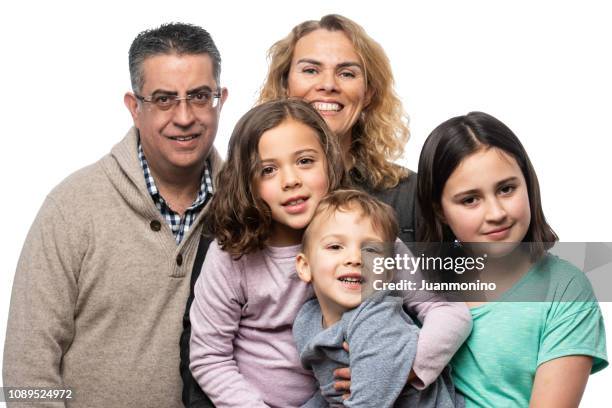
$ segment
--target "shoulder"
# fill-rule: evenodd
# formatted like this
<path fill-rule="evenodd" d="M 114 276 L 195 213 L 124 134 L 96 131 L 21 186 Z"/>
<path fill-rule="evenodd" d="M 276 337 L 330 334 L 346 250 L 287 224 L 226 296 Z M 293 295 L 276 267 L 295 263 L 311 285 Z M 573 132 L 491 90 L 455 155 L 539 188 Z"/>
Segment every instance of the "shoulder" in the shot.
<path fill-rule="evenodd" d="M 417 207 L 417 174 L 408 170 L 409 175 L 403 178 L 393 187 L 382 190 L 369 190 L 366 188 L 360 187 L 376 198 L 387 204 L 393 208 L 395 212 L 400 230 L 399 235 L 400 239 L 405 242 L 414 242 L 416 238 L 417 224 L 417 216 L 418 212 Z"/>
<path fill-rule="evenodd" d="M 313 298 L 305 302 L 300 309 L 295 319 L 294 323 L 294 327 L 303 325 L 307 322 L 313 320 L 313 318 L 317 316 L 321 316 L 321 311 L 319 303 L 317 299 Z"/>
<path fill-rule="evenodd" d="M 248 300 L 243 268 L 243 259 L 234 259 L 231 254 L 223 250 L 215 238 L 210 244 L 195 284 L 195 296 L 214 298 L 222 297 L 224 301 L 230 299 L 237 299 L 240 303 L 244 303 Z"/>
<path fill-rule="evenodd" d="M 95 216 L 93 205 L 98 202 L 102 191 L 108 191 L 108 183 L 99 162 L 97 162 L 72 173 L 52 189 L 47 195 L 39 211 L 38 216 L 44 221 L 46 218 L 49 223 L 51 219 L 62 218 L 62 229 L 67 230 L 72 230 L 75 228 L 82 231 L 90 221 L 90 217 Z"/>
<path fill-rule="evenodd" d="M 245 258 L 249 255 L 236 259 L 227 251 L 223 250 L 217 239 L 214 239 L 209 245 L 204 262 L 207 265 L 211 272 L 221 272 L 228 269 L 235 269 L 240 270 Z"/>
<path fill-rule="evenodd" d="M 357 171 L 357 175 L 352 174 L 352 182 L 354 186 L 366 192 L 391 206 L 397 211 L 401 208 L 403 211 L 407 208 L 413 208 L 416 197 L 417 185 L 417 174 L 409 170 L 407 170 L 409 174 L 405 177 L 401 178 L 395 186 L 383 189 L 375 189 L 368 185 L 364 179 L 359 177 L 359 173 Z"/>
<path fill-rule="evenodd" d="M 405 206 L 412 206 L 416 198 L 417 188 L 417 173 L 407 170 L 408 174 L 407 176 L 401 178 L 396 185 L 387 189 L 374 192 L 382 197 L 387 197 L 388 200 L 394 203 L 400 203 Z"/>
<path fill-rule="evenodd" d="M 365 300 L 361 305 L 343 315 L 343 319 L 346 323 L 347 328 L 347 332 L 351 333 L 358 329 L 372 331 L 382 329 L 398 322 L 404 322 L 407 320 L 402 316 L 406 314 L 402 310 L 403 301 L 400 297 L 392 296 L 380 292 L 375 294 L 369 299 Z"/>
<path fill-rule="evenodd" d="M 544 272 L 549 275 L 549 287 L 548 300 L 544 318 L 542 322 L 542 341 L 538 356 L 538 365 L 549 360 L 569 355 L 584 355 L 593 357 L 593 363 L 592 374 L 608 365 L 605 344 L 605 326 L 600 308 L 590 282 L 584 272 L 571 263 L 553 255 L 547 255 L 538 265 L 540 273 Z"/>
<path fill-rule="evenodd" d="M 572 263 L 553 254 L 547 253 L 540 261 L 537 266 L 538 269 L 548 272 L 555 273 L 557 278 L 561 280 L 570 280 L 584 277 L 585 273 Z"/>
<path fill-rule="evenodd" d="M 215 180 L 217 175 L 219 172 L 223 164 L 223 160 L 217 150 L 214 146 L 212 146 L 208 157 L 208 161 L 210 165 L 211 176 L 213 177 L 213 180 Z"/>
<path fill-rule="evenodd" d="M 364 190 L 373 195 L 386 195 L 402 193 L 409 193 L 416 191 L 417 179 L 417 173 L 411 170 L 397 164 L 393 164 L 394 167 L 403 171 L 406 175 L 400 178 L 398 182 L 395 186 L 386 188 L 379 188 L 379 189 L 372 187 L 368 182 L 368 178 L 362 173 L 366 170 L 355 168 L 351 169 L 350 174 L 351 181 L 353 185 Z"/>
<path fill-rule="evenodd" d="M 381 291 L 377 291 L 363 302 L 355 311 L 355 316 L 359 315 L 361 317 L 373 314 L 387 313 L 386 314 L 394 313 L 402 309 L 403 301 L 401 297 L 391 295 L 389 292 Z"/>
<path fill-rule="evenodd" d="M 408 192 L 413 193 L 411 192 L 416 192 L 417 182 L 417 177 L 418 177 L 417 173 L 409 169 L 406 169 L 408 175 L 402 178 L 401 178 L 399 182 L 396 186 L 392 188 L 401 192 L 407 193 Z"/>
<path fill-rule="evenodd" d="M 104 189 L 106 184 L 108 184 L 107 179 L 101 166 L 101 160 L 97 162 L 80 169 L 71 174 L 51 190 L 49 196 L 52 200 L 61 204 L 66 203 L 72 205 L 81 201 L 91 199 L 90 194 L 97 190 Z"/>
<path fill-rule="evenodd" d="M 206 268 L 208 274 L 219 275 L 227 275 L 225 279 L 230 279 L 237 283 L 245 281 L 247 275 L 251 277 L 255 280 L 258 276 L 269 276 L 271 267 L 278 267 L 275 257 L 270 255 L 268 249 L 257 250 L 237 257 L 229 252 L 224 250 L 216 238 L 211 243 L 206 254 L 203 268 Z M 285 266 L 281 262 L 280 267 Z M 293 267 L 294 262 L 290 263 Z"/>
<path fill-rule="evenodd" d="M 293 328 L 292 328 L 297 347 L 300 352 L 305 348 L 308 341 L 322 329 L 321 322 L 322 317 L 319 303 L 317 299 L 315 298 L 307 301 L 300 309 L 294 321 Z M 316 330 L 318 326 L 320 330 Z"/>
<path fill-rule="evenodd" d="M 544 278 L 550 282 L 549 287 L 549 292 L 550 300 L 555 301 L 590 301 L 595 300 L 591 283 L 584 272 L 570 262 L 551 254 L 547 254 L 538 263 L 535 267 L 535 274 L 540 278 Z"/>

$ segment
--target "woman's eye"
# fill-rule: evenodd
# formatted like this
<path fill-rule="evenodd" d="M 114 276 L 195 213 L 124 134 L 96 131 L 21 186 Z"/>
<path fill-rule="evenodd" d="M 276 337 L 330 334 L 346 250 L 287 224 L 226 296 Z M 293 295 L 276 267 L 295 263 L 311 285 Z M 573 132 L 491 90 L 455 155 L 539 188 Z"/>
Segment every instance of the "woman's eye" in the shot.
<path fill-rule="evenodd" d="M 348 71 L 344 71 L 339 74 L 339 75 L 344 78 L 354 78 L 357 76 L 352 72 Z"/>
<path fill-rule="evenodd" d="M 501 194 L 506 195 L 511 194 L 517 188 L 513 185 L 507 185 L 500 188 L 499 191 Z"/>
<path fill-rule="evenodd" d="M 317 72 L 318 71 L 314 68 L 305 68 L 301 71 L 304 73 L 309 74 L 316 74 Z"/>

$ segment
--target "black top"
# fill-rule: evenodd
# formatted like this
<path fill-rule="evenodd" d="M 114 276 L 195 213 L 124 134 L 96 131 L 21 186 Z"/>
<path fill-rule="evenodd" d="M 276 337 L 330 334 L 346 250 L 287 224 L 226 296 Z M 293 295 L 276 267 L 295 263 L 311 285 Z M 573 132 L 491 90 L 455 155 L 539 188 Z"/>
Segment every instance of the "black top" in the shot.
<path fill-rule="evenodd" d="M 391 206 L 395 211 L 398 220 L 399 228 L 399 238 L 408 245 L 416 241 L 417 215 L 418 211 L 416 198 L 417 194 L 417 174 L 413 172 L 409 171 L 409 176 L 400 180 L 400 182 L 393 188 L 382 190 L 376 190 L 371 187 L 361 178 L 357 172 L 351 170 L 351 178 L 354 186 L 368 193 L 383 202 Z"/>

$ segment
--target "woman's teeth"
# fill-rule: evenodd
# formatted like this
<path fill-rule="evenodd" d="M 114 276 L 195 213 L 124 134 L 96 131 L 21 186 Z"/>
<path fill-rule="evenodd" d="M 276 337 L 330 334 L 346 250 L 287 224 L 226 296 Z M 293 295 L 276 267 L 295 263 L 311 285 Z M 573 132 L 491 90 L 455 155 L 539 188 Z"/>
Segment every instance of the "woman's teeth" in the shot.
<path fill-rule="evenodd" d="M 337 111 L 341 110 L 341 108 L 340 104 L 336 103 L 315 102 L 311 104 L 316 110 L 321 111 Z"/>

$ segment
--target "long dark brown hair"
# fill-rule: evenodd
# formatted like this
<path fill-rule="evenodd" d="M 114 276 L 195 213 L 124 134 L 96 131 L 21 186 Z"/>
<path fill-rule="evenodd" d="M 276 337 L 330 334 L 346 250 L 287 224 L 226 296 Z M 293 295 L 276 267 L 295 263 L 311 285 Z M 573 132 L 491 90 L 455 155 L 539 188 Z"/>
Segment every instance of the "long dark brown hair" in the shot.
<path fill-rule="evenodd" d="M 270 208 L 257 194 L 257 177 L 261 170 L 258 146 L 263 133 L 278 126 L 285 121 L 291 119 L 306 125 L 316 133 L 326 158 L 325 166 L 330 192 L 346 185 L 347 177 L 337 139 L 317 112 L 309 104 L 297 99 L 284 99 L 264 103 L 248 111 L 236 124 L 229 142 L 228 156 L 216 179 L 216 190 L 207 213 L 205 230 L 216 238 L 222 249 L 228 252 L 235 258 L 262 248 L 271 231 L 272 221 Z"/>
<path fill-rule="evenodd" d="M 444 122 L 434 129 L 425 142 L 420 157 L 418 171 L 418 197 L 423 223 L 419 231 L 418 241 L 437 243 L 454 241 L 456 237 L 451 230 L 437 215 L 441 208 L 441 198 L 443 189 L 448 179 L 463 159 L 479 150 L 492 147 L 500 149 L 515 159 L 526 181 L 531 214 L 531 222 L 523 241 L 528 243 L 532 258 L 538 258 L 559 239 L 546 221 L 542 207 L 539 184 L 535 171 L 523 146 L 515 134 L 503 123 L 491 115 L 481 112 L 472 112 L 466 115 L 452 118 Z"/>

